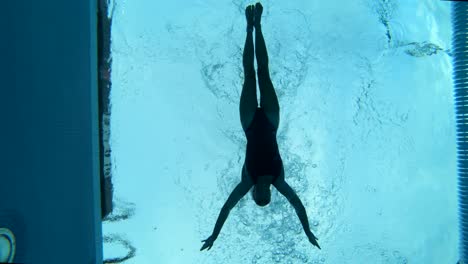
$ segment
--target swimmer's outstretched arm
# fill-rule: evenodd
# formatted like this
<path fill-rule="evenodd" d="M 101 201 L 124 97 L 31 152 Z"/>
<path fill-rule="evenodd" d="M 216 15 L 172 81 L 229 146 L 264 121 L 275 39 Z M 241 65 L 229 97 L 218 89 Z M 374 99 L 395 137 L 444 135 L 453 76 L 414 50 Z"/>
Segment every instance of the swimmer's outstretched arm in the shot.
<path fill-rule="evenodd" d="M 200 251 L 204 250 L 206 248 L 210 249 L 218 236 L 221 230 L 223 225 L 229 214 L 231 209 L 235 206 L 242 197 L 249 191 L 253 184 L 249 182 L 241 181 L 235 188 L 232 192 L 223 206 L 221 210 L 215 225 L 212 235 L 208 238 L 201 242 L 205 242 Z"/>
<path fill-rule="evenodd" d="M 281 194 L 285 196 L 294 208 L 300 220 L 304 230 L 310 242 L 317 247 L 321 249 L 317 241 L 318 240 L 314 235 L 310 229 L 307 215 L 304 207 L 301 201 L 294 191 L 286 182 L 283 178 L 280 178 L 273 183 L 273 184 Z"/>

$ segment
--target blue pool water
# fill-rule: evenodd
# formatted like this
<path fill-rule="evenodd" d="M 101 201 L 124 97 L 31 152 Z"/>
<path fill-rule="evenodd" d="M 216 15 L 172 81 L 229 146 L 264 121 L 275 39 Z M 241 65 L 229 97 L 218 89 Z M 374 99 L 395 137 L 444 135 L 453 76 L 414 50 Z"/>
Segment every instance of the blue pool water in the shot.
<path fill-rule="evenodd" d="M 452 87 L 450 3 L 433 0 L 409 1 L 379 0 L 342 1 L 262 1 L 264 8 L 262 26 L 269 55 L 270 75 L 279 98 L 281 119 L 277 138 L 285 169 L 286 180 L 303 201 L 313 233 L 319 238 L 320 251 L 309 243 L 293 207 L 273 188 L 271 205 L 258 208 L 250 195 L 245 195 L 231 212 L 211 250 L 200 252 L 201 241 L 210 235 L 220 210 L 230 193 L 240 180 L 246 141 L 239 119 L 239 99 L 243 81 L 242 54 L 246 33 L 245 7 L 253 2 L 240 0 L 134 1 L 113 1 L 112 49 L 111 138 L 116 214 L 124 212 L 129 218 L 103 223 L 103 235 L 115 238 L 104 244 L 104 257 L 109 259 L 132 255 L 125 263 L 351 263 L 435 263 L 456 263 L 458 256 L 455 126 Z"/>

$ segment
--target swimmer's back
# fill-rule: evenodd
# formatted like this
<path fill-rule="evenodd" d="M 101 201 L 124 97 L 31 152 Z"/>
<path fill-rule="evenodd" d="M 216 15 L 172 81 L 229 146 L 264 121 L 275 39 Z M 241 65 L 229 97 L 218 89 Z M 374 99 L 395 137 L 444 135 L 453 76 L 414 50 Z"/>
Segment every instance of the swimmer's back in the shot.
<path fill-rule="evenodd" d="M 276 178 L 281 173 L 282 165 L 282 161 L 280 155 L 276 138 L 276 130 L 275 128 L 268 119 L 262 108 L 257 108 L 257 109 L 252 122 L 246 131 L 247 143 L 246 157 L 245 161 L 246 167 L 255 184 L 259 176 L 266 175 L 272 175 Z"/>

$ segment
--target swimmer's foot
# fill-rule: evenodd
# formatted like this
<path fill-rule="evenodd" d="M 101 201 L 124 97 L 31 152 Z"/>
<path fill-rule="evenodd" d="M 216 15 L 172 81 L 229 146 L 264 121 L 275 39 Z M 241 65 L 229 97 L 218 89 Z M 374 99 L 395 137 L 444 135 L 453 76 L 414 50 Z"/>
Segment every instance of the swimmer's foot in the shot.
<path fill-rule="evenodd" d="M 249 5 L 248 7 L 247 5 L 245 12 L 247 23 L 247 30 L 252 32 L 254 24 L 255 6 L 253 5 Z"/>
<path fill-rule="evenodd" d="M 261 18 L 263 10 L 263 7 L 260 2 L 257 2 L 255 6 L 255 11 L 254 24 L 255 28 L 259 28 L 261 24 Z"/>

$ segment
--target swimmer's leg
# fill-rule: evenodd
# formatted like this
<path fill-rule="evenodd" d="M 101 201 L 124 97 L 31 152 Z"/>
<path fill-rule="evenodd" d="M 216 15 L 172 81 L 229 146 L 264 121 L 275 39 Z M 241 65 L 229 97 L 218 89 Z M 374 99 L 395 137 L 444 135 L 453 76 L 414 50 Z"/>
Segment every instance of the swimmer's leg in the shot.
<path fill-rule="evenodd" d="M 268 56 L 265 41 L 262 33 L 261 24 L 261 17 L 263 9 L 262 5 L 258 2 L 255 7 L 255 48 L 258 70 L 257 74 L 258 76 L 260 92 L 260 105 L 264 110 L 265 113 L 270 121 L 274 126 L 277 130 L 279 123 L 279 106 L 278 99 L 273 86 L 272 82 L 270 78 L 268 64 Z"/>
<path fill-rule="evenodd" d="M 240 103 L 240 117 L 242 126 L 245 132 L 252 121 L 258 105 L 256 91 L 256 82 L 254 64 L 254 54 L 253 31 L 254 5 L 250 5 L 246 8 L 247 28 L 247 35 L 244 48 L 243 55 L 244 82 L 241 94 Z"/>

